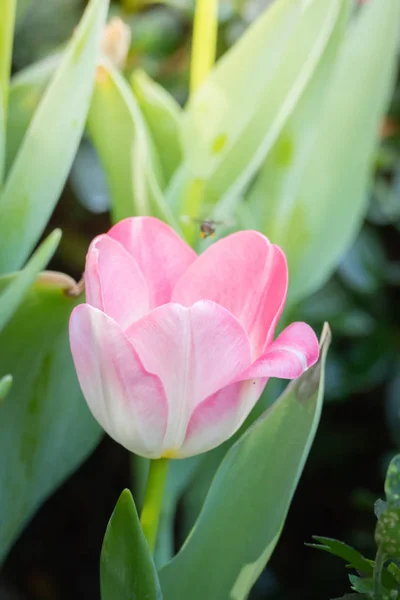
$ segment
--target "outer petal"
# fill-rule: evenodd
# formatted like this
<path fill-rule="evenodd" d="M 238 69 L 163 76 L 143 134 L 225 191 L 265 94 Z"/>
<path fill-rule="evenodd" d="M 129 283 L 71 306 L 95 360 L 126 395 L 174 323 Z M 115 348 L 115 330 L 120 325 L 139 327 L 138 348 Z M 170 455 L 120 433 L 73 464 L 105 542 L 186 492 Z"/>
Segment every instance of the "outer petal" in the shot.
<path fill-rule="evenodd" d="M 110 229 L 108 235 L 121 243 L 136 261 L 144 276 L 149 288 L 151 308 L 170 302 L 172 289 L 178 280 L 196 258 L 196 253 L 176 234 L 174 230 L 160 220 L 150 217 L 136 217 L 123 220 Z"/>
<path fill-rule="evenodd" d="M 258 400 L 266 384 L 266 380 L 253 380 L 234 383 L 220 390 L 205 400 L 195 408 L 189 422 L 184 442 L 180 451 L 179 456 L 183 458 L 207 451 L 219 445 L 233 435 L 240 427 Z"/>
<path fill-rule="evenodd" d="M 169 406 L 168 423 L 164 444 L 164 451 L 172 456 L 177 453 L 185 437 L 188 421 L 195 406 L 214 393 L 234 380 L 251 362 L 250 345 L 247 336 L 237 319 L 223 308 L 211 302 L 199 302 L 188 308 L 175 304 L 163 305 L 132 325 L 127 334 L 131 340 L 146 370 L 159 376 L 166 392 Z"/>
<path fill-rule="evenodd" d="M 172 301 L 188 306 L 201 299 L 209 299 L 223 306 L 239 319 L 251 339 L 254 357 L 258 357 L 273 337 L 275 327 L 284 306 L 287 291 L 288 277 L 286 260 L 281 248 L 271 244 L 261 233 L 251 231 L 243 231 L 231 235 L 210 246 L 189 268 L 179 281 L 173 291 Z"/>
<path fill-rule="evenodd" d="M 70 342 L 75 366 L 83 393 L 93 415 L 111 437 L 131 451 L 147 457 L 156 458 L 161 455 L 161 448 L 167 425 L 167 405 L 164 390 L 158 377 L 150 374 L 144 369 L 133 347 L 116 322 L 100 311 L 87 304 L 83 304 L 75 308 L 70 318 Z"/>
<path fill-rule="evenodd" d="M 100 309 L 119 323 L 122 329 L 126 329 L 129 325 L 149 311 L 149 291 L 144 278 L 136 262 L 121 244 L 107 235 L 99 235 L 90 245 L 86 260 L 85 279 L 86 296 L 88 304 Z"/>
<path fill-rule="evenodd" d="M 318 340 L 313 330 L 306 323 L 296 322 L 287 327 L 267 349 L 265 353 L 244 373 L 240 377 L 240 379 L 245 379 L 273 377 L 291 379 L 299 377 L 304 371 L 317 362 L 319 354 L 319 345 Z"/>

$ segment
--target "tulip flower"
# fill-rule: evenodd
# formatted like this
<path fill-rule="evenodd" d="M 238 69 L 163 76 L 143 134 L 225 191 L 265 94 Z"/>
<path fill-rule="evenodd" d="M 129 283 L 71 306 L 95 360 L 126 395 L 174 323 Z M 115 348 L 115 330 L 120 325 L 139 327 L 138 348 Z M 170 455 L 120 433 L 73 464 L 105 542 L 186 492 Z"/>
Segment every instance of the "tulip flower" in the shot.
<path fill-rule="evenodd" d="M 70 338 L 73 358 L 81 387 L 92 414 L 110 436 L 130 451 L 149 458 L 183 458 L 210 450 L 225 441 L 237 431 L 258 400 L 269 377 L 296 378 L 317 361 L 320 347 L 313 331 L 306 323 L 292 323 L 274 339 L 275 329 L 285 304 L 288 284 L 288 270 L 284 252 L 257 231 L 241 231 L 219 240 L 198 256 L 169 226 L 151 216 L 125 219 L 93 240 L 88 251 L 84 276 L 87 302 L 75 308 L 70 319 Z"/>

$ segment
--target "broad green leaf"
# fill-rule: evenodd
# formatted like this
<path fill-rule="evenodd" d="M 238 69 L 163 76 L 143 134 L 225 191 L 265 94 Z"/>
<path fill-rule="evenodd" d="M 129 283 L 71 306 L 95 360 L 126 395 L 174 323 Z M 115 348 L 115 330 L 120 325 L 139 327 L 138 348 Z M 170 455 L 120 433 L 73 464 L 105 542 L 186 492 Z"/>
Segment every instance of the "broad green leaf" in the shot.
<path fill-rule="evenodd" d="M 136 152 L 140 154 L 135 158 L 140 160 L 143 153 L 148 161 L 148 167 L 160 185 L 162 181 L 161 168 L 141 111 L 128 84 L 120 73 L 109 64 L 102 63 L 97 69 L 96 81 L 87 123 L 89 135 L 95 147 L 107 177 L 111 197 L 113 222 L 130 216 L 151 214 L 151 210 L 147 184 L 140 170 L 138 179 L 133 171 L 134 161 L 134 147 L 136 142 Z"/>
<path fill-rule="evenodd" d="M 182 121 L 182 140 L 189 178 L 205 180 L 204 198 L 207 203 L 219 203 L 219 212 L 226 212 L 236 202 L 262 163 L 304 90 L 323 52 L 338 16 L 339 0 L 296 2 L 292 0 L 282 0 L 272 4 L 216 65 L 203 85 L 190 101 Z M 189 215 L 192 207 L 184 202 L 184 209 Z"/>
<path fill-rule="evenodd" d="M 251 206 L 263 205 L 261 230 L 285 250 L 291 275 L 290 298 L 294 303 L 318 288 L 330 275 L 356 234 L 366 209 L 368 178 L 374 154 L 379 123 L 386 106 L 392 86 L 395 67 L 400 15 L 400 3 L 389 0 L 380 2 L 367 2 L 351 23 L 341 46 L 332 72 L 323 70 L 304 97 L 287 123 L 272 153 L 267 159 L 259 179 L 250 193 Z"/>
<path fill-rule="evenodd" d="M 53 255 L 58 245 L 61 238 L 61 230 L 55 230 L 41 245 L 36 251 L 23 270 L 17 273 L 15 277 L 11 279 L 9 285 L 2 291 L 0 291 L 0 334 L 11 317 L 22 301 L 26 293 L 34 281 L 39 272 L 43 270 Z"/>
<path fill-rule="evenodd" d="M 101 600 L 161 600 L 162 597 L 156 569 L 153 560 L 140 524 L 135 505 L 130 491 L 126 489 L 122 492 L 109 522 L 102 547 L 100 567 L 101 591 Z"/>
<path fill-rule="evenodd" d="M 16 157 L 24 137 L 49 82 L 60 62 L 60 55 L 56 55 L 45 59 L 23 70 L 13 77 L 10 85 L 7 118 L 6 173 L 8 173 L 10 168 Z"/>
<path fill-rule="evenodd" d="M 69 171 L 84 127 L 94 80 L 94 71 L 98 55 L 98 47 L 107 12 L 108 0 L 91 0 L 66 52 L 61 64 L 47 90 L 34 116 L 15 160 L 10 170 L 3 190 L 0 196 L 0 273 L 20 268 L 41 234 L 55 206 Z"/>
<path fill-rule="evenodd" d="M 0 380 L 0 402 L 2 402 L 5 398 L 9 392 L 11 388 L 13 379 L 11 375 L 4 375 Z"/>
<path fill-rule="evenodd" d="M 0 561 L 4 558 L 11 545 L 20 533 L 24 525 L 40 505 L 81 463 L 93 449 L 101 436 L 101 430 L 92 417 L 81 394 L 71 357 L 68 335 L 68 320 L 75 301 L 64 292 L 74 282 L 64 275 L 48 273 L 40 276 L 0 335 L 0 368 L 2 373 L 10 373 L 13 378 L 13 386 L 0 406 L 0 454 L 2 458 L 0 465 Z"/>
<path fill-rule="evenodd" d="M 169 182 L 173 174 L 179 165 L 182 159 L 182 152 L 180 138 L 181 108 L 171 95 L 163 88 L 151 79 L 142 71 L 135 71 L 131 79 L 134 92 L 138 103 L 145 118 L 156 147 L 162 168 L 165 181 Z"/>
<path fill-rule="evenodd" d="M 160 571 L 160 580 L 165 600 L 188 598 L 192 600 L 218 600 L 224 598 L 234 600 L 244 600 L 267 562 L 279 538 L 291 501 L 317 429 L 323 398 L 325 361 L 330 339 L 329 331 L 327 327 L 323 334 L 320 361 L 298 380 L 290 384 L 284 393 L 273 406 L 251 426 L 229 451 L 216 474 L 199 517 L 191 533 L 177 556 Z"/>

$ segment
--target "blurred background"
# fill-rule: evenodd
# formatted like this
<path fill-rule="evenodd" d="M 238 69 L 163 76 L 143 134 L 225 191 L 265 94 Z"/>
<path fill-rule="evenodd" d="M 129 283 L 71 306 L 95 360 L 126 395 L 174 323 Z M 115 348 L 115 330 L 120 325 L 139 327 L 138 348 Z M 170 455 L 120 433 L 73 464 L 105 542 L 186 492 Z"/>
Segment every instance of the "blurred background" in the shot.
<path fill-rule="evenodd" d="M 325 406 L 319 431 L 293 502 L 283 534 L 271 562 L 252 592 L 251 600 L 326 599 L 340 597 L 348 588 L 346 570 L 340 560 L 303 546 L 314 534 L 335 537 L 355 546 L 371 559 L 375 552 L 373 503 L 383 492 L 383 478 L 388 462 L 400 447 L 400 79 L 388 113 L 381 126 L 381 145 L 376 155 L 374 175 L 370 183 L 370 205 L 362 230 L 334 276 L 319 292 L 303 302 L 296 312 L 296 318 L 307 320 L 320 333 L 323 321 L 329 321 L 333 332 L 333 346 L 329 354 Z M 72 598 L 90 600 L 99 598 L 98 563 L 101 545 L 107 522 L 122 488 L 131 485 L 131 470 L 127 453 L 107 437 L 81 467 L 40 509 L 11 551 L 0 576 L 0 596 L 2 600 L 68 600 Z M 141 0 L 123 0 L 112 5 L 112 14 L 121 16 L 131 29 L 131 43 L 125 70 L 127 75 L 138 66 L 164 86 L 184 105 L 187 96 L 193 2 L 189 0 L 168 0 L 163 5 Z M 80 279 L 86 251 L 91 238 L 109 228 L 108 195 L 105 180 L 94 151 L 87 141 L 83 140 L 65 189 L 46 233 L 59 226 L 64 232 L 58 252 L 50 267 Z M 13 60 L 13 73 L 60 50 L 78 23 L 85 5 L 84 0 L 20 0 Z M 222 55 L 267 5 L 267 0 L 221 0 L 218 51 Z M 179 511 L 176 526 L 179 539 Z"/>

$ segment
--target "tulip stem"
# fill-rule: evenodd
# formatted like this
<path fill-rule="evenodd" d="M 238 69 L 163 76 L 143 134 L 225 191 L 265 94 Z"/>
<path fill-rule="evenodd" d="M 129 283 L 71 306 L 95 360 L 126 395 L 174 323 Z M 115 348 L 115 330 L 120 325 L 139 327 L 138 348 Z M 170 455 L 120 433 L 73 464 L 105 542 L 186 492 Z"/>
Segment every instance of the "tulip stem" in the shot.
<path fill-rule="evenodd" d="M 196 5 L 194 19 L 192 45 L 191 65 L 190 72 L 190 93 L 192 94 L 200 87 L 215 61 L 217 43 L 218 21 L 218 0 L 196 0 Z"/>
<path fill-rule="evenodd" d="M 150 460 L 149 472 L 147 482 L 142 512 L 140 520 L 144 534 L 147 540 L 151 552 L 154 553 L 157 536 L 158 527 L 164 490 L 167 476 L 169 460 L 164 458 L 154 460 Z"/>

